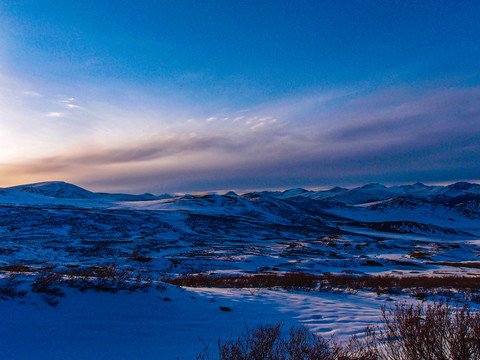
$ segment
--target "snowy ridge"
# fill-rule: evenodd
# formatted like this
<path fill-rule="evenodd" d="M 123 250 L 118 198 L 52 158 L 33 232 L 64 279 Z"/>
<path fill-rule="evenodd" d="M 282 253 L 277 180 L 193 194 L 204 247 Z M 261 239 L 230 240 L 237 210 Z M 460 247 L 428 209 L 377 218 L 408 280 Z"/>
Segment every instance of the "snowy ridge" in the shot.
<path fill-rule="evenodd" d="M 387 187 L 381 184 L 369 184 L 359 187 L 351 189 L 347 189 L 339 187 L 324 191 L 310 191 L 302 189 L 297 189 L 287 190 L 283 192 L 262 192 L 276 197 L 285 198 L 296 196 L 301 196 L 321 200 L 336 201 L 341 203 L 355 205 L 384 200 L 400 196 L 409 196 L 426 201 L 431 201 L 444 202 L 451 201 L 457 198 L 474 196 L 480 194 L 480 185 L 466 182 L 460 182 L 446 186 L 428 186 L 421 183 L 417 183 L 410 185 L 406 185 Z"/>
<path fill-rule="evenodd" d="M 95 193 L 87 190 L 76 185 L 60 181 L 54 181 L 50 182 L 45 182 L 23 185 L 16 186 L 5 189 L 53 198 L 62 199 L 73 199 L 82 200 L 86 199 L 93 200 L 116 201 L 147 201 L 163 199 L 172 197 L 171 195 L 165 194 L 158 196 L 148 193 L 140 195 L 109 193 Z"/>
<path fill-rule="evenodd" d="M 221 194 L 171 196 L 167 194 L 158 196 L 147 194 L 140 195 L 95 193 L 74 185 L 63 182 L 45 182 L 0 189 L 0 204 L 11 205 L 50 206 L 70 206 L 84 208 L 100 208 L 123 209 L 133 211 L 178 211 L 205 216 L 230 217 L 234 216 L 255 221 L 286 225 L 299 224 L 320 224 L 336 227 L 332 222 L 341 218 L 357 221 L 408 221 L 455 229 L 468 232 L 480 218 L 480 185 L 461 182 L 446 186 L 427 186 L 419 183 L 408 185 L 389 187 L 379 184 L 370 184 L 349 190 L 338 187 L 325 191 L 311 191 L 299 188 L 278 192 L 264 191 L 238 195 L 232 192 Z"/>
<path fill-rule="evenodd" d="M 82 199 L 97 199 L 100 197 L 94 193 L 84 189 L 78 186 L 60 181 L 56 181 L 52 182 L 45 182 L 23 185 L 11 187 L 8 189 L 34 194 L 57 198 Z"/>

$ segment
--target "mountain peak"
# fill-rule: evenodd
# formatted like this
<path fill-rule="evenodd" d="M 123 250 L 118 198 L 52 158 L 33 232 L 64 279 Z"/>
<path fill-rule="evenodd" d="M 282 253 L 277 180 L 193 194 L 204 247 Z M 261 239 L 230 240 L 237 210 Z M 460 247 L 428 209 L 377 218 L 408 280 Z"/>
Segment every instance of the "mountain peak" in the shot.
<path fill-rule="evenodd" d="M 238 197 L 238 193 L 237 195 L 234 191 L 230 191 L 224 194 L 226 196 L 234 197 Z"/>
<path fill-rule="evenodd" d="M 417 182 L 411 186 L 416 187 L 422 188 L 427 186 L 426 185 L 420 182 Z"/>
<path fill-rule="evenodd" d="M 386 188 L 386 186 L 382 184 L 378 183 L 370 183 L 361 187 L 361 189 L 382 189 Z"/>
<path fill-rule="evenodd" d="M 450 185 L 447 187 L 451 189 L 462 190 L 467 190 L 472 188 L 473 187 L 480 187 L 480 185 L 472 183 L 466 182 L 457 182 L 455 183 Z"/>
<path fill-rule="evenodd" d="M 341 186 L 337 186 L 333 188 L 327 191 L 333 193 L 338 193 L 348 191 L 348 189 L 340 187 Z"/>

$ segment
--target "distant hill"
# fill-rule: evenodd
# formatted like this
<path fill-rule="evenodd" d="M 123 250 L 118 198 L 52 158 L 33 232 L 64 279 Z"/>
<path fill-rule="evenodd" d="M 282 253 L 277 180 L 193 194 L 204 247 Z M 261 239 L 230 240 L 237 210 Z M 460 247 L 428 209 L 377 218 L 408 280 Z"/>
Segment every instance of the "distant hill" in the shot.
<path fill-rule="evenodd" d="M 6 189 L 54 198 L 63 199 L 79 199 L 100 200 L 123 201 L 147 201 L 163 199 L 172 197 L 171 195 L 165 194 L 158 196 L 147 193 L 141 195 L 137 195 L 116 193 L 95 193 L 75 185 L 61 181 L 54 181 L 50 182 L 43 182 L 10 187 Z"/>

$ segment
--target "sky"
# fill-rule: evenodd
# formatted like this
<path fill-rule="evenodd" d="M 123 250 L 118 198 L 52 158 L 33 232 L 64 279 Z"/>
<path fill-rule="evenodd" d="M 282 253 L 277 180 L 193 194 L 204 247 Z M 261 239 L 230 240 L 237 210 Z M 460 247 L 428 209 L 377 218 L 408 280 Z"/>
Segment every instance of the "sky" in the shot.
<path fill-rule="evenodd" d="M 277 0 L 273 1 L 101 0 L 13 0 L 0 2 L 0 187 L 43 181 L 63 180 L 97 191 L 151 193 L 307 187 L 353 186 L 373 182 L 392 184 L 417 182 L 446 183 L 463 180 L 479 182 L 480 174 L 480 1 L 407 0 L 399 1 Z"/>

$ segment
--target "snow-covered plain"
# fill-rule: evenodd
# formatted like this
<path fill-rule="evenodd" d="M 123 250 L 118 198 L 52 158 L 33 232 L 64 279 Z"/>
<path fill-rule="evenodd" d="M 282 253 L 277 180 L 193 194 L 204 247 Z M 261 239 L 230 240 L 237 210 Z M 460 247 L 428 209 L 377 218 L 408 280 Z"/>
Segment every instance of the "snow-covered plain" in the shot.
<path fill-rule="evenodd" d="M 363 329 L 366 323 L 376 321 L 380 313 L 380 307 L 386 296 L 377 297 L 372 294 L 347 294 L 286 292 L 282 290 L 258 290 L 254 292 L 240 289 L 182 289 L 170 287 L 162 291 L 152 290 L 145 292 L 121 292 L 117 293 L 68 291 L 55 307 L 49 306 L 35 294 L 20 302 L 16 299 L 1 302 L 0 355 L 2 359 L 174 359 L 194 359 L 206 342 L 210 344 L 209 348 L 214 354 L 217 340 L 220 336 L 226 339 L 231 335 L 238 336 L 248 327 L 274 322 L 282 322 L 287 326 L 305 324 L 314 331 L 327 335 L 335 334 L 341 340 Z M 219 306 L 228 307 L 232 311 L 221 311 Z"/>
<path fill-rule="evenodd" d="M 317 274 L 325 272 L 367 274 L 381 273 L 408 274 L 452 274 L 479 275 L 480 269 L 480 184 L 459 183 L 442 187 L 419 184 L 391 187 L 373 184 L 354 189 L 335 188 L 327 191 L 289 190 L 282 192 L 271 192 L 170 196 L 139 195 L 94 193 L 71 184 L 51 182 L 0 189 L 0 266 L 26 264 L 32 271 L 21 285 L 28 288 L 28 284 L 42 268 L 64 269 L 111 264 L 158 279 L 193 274 L 244 274 L 298 271 Z M 345 293 L 290 291 L 279 289 L 231 289 L 181 288 L 164 285 L 143 291 L 131 292 L 124 290 L 114 293 L 64 288 L 64 294 L 49 302 L 42 294 L 29 292 L 21 297 L 2 296 L 0 302 L 0 359 L 176 359 L 193 359 L 206 341 L 214 351 L 217 338 L 239 335 L 245 328 L 268 322 L 284 322 L 287 326 L 305 324 L 317 333 L 344 339 L 378 318 L 381 306 L 390 296 L 365 292 Z M 3 270 L 0 274 L 4 281 L 10 274 Z"/>

